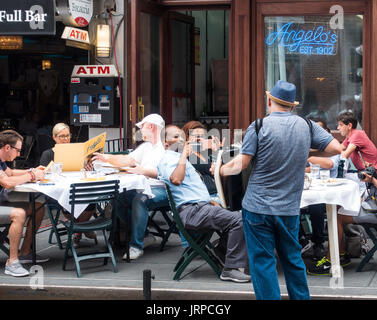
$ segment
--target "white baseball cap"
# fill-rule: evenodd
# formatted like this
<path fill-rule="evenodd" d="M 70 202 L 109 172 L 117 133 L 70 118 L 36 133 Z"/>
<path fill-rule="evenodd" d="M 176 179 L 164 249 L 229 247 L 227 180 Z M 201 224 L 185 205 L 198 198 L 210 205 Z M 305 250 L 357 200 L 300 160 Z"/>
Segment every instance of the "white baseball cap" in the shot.
<path fill-rule="evenodd" d="M 146 122 L 154 124 L 162 128 L 166 127 L 165 126 L 165 122 L 161 116 L 157 114 L 150 114 L 148 115 L 142 119 L 143 120 L 137 123 L 136 124 L 137 127 L 141 128 L 142 124 L 146 123 Z"/>

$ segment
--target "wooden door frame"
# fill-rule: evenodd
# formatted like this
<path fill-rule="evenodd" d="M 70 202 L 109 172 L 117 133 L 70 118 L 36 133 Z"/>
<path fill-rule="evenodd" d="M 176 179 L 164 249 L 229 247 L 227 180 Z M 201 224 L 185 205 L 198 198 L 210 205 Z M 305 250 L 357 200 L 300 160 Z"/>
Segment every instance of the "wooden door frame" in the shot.
<path fill-rule="evenodd" d="M 255 75 L 252 85 L 252 94 L 255 98 L 252 105 L 253 111 L 253 120 L 258 117 L 264 116 L 265 112 L 265 90 L 264 86 L 265 82 L 264 73 L 264 16 L 288 16 L 321 15 L 331 17 L 330 11 L 330 7 L 335 4 L 334 1 L 322 0 L 301 0 L 300 2 L 291 0 L 285 0 L 285 2 L 274 0 L 256 0 L 256 12 L 253 26 L 254 32 L 255 54 L 253 58 L 252 68 Z M 363 115 L 362 126 L 366 133 L 377 141 L 377 128 L 373 129 L 372 122 L 377 120 L 377 115 L 372 118 L 371 111 L 371 103 L 377 103 L 377 94 L 371 95 L 371 84 L 374 88 L 377 83 L 377 78 L 375 74 L 377 71 L 377 63 L 371 60 L 372 55 L 377 53 L 376 42 L 371 44 L 372 35 L 376 38 L 370 27 L 371 23 L 371 13 L 373 9 L 372 18 L 376 20 L 377 7 L 376 0 L 371 1 L 365 0 L 346 0 L 341 3 L 345 14 L 363 14 L 363 70 L 369 70 L 373 69 L 374 72 L 363 72 Z M 377 27 L 377 23 L 373 21 L 374 26 Z"/>
<path fill-rule="evenodd" d="M 127 127 L 126 134 L 127 146 L 135 146 L 133 139 L 135 132 L 135 124 L 137 121 L 137 98 L 140 93 L 139 91 L 141 87 L 140 62 L 140 55 L 139 55 L 141 39 L 140 38 L 140 13 L 143 12 L 158 15 L 162 17 L 163 13 L 163 7 L 156 3 L 150 3 L 143 0 L 129 0 L 127 8 L 127 12 L 130 12 L 127 16 L 127 38 L 128 40 L 126 44 L 127 48 L 127 107 L 126 118 Z M 161 75 L 162 63 L 160 58 L 160 84 L 162 80 Z M 163 25 L 160 22 L 160 35 L 163 34 L 162 29 Z M 162 58 L 161 45 L 161 37 L 160 40 L 160 55 Z M 160 85 L 160 98 L 162 94 L 162 89 Z M 161 109 L 161 98 L 160 100 L 160 111 Z"/>

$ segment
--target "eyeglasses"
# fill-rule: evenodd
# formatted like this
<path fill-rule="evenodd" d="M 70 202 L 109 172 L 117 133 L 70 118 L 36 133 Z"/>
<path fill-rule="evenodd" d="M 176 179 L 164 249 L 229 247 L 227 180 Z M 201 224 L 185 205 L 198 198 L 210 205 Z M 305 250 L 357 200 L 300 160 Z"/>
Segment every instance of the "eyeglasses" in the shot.
<path fill-rule="evenodd" d="M 14 149 L 19 153 L 21 153 L 21 149 L 17 148 L 13 146 L 9 146 L 13 149 Z"/>
<path fill-rule="evenodd" d="M 62 139 L 70 139 L 72 136 L 72 134 L 68 134 L 70 135 L 61 135 L 57 136 L 57 138 Z"/>

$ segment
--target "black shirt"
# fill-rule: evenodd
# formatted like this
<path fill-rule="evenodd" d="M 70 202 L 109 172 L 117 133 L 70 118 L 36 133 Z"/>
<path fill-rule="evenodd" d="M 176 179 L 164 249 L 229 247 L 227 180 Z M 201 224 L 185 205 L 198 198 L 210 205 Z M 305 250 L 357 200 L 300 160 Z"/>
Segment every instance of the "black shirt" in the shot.
<path fill-rule="evenodd" d="M 54 152 L 52 148 L 50 149 L 48 149 L 43 152 L 40 159 L 40 165 L 45 166 L 47 166 L 50 162 L 54 160 Z"/>

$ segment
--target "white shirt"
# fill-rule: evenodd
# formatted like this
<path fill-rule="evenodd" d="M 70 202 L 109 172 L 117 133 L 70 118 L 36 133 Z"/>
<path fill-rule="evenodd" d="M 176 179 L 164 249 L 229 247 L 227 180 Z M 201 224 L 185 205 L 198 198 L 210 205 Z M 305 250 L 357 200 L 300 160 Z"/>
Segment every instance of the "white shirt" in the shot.
<path fill-rule="evenodd" d="M 160 140 L 157 144 L 153 144 L 149 142 L 145 142 L 143 143 L 128 155 L 131 157 L 139 164 L 143 167 L 151 169 L 157 169 L 157 166 L 164 154 L 165 150 Z"/>

